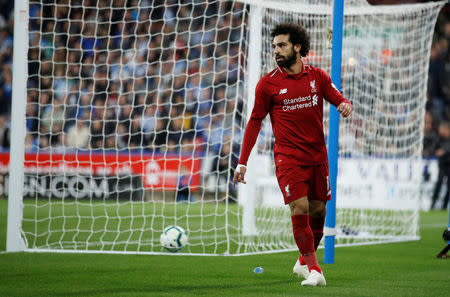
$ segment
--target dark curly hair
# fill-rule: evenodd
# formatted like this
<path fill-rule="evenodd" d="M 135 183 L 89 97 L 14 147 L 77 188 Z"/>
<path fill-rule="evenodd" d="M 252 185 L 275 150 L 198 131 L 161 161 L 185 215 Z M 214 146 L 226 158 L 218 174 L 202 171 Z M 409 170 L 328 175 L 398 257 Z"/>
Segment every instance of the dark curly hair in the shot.
<path fill-rule="evenodd" d="M 305 58 L 308 54 L 310 49 L 310 37 L 306 29 L 299 25 L 292 23 L 281 23 L 272 28 L 271 34 L 272 40 L 276 36 L 284 34 L 289 34 L 289 40 L 293 45 L 300 44 L 301 46 L 300 55 Z"/>

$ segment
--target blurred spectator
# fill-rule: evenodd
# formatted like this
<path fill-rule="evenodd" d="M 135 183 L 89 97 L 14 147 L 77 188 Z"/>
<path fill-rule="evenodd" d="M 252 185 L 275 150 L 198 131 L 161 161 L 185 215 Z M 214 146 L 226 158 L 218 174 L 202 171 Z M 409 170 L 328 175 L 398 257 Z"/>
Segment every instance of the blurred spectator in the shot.
<path fill-rule="evenodd" d="M 59 100 L 54 100 L 53 104 L 47 106 L 42 114 L 41 125 L 48 131 L 53 131 L 54 127 L 57 125 L 62 127 L 65 121 L 65 115 L 62 102 Z"/>
<path fill-rule="evenodd" d="M 91 122 L 90 135 L 90 148 L 95 149 L 99 149 L 103 148 L 104 143 L 103 122 L 100 120 L 95 120 Z"/>
<path fill-rule="evenodd" d="M 194 131 L 191 127 L 192 123 L 191 118 L 178 116 L 179 117 L 175 117 L 170 121 L 168 129 L 168 139 L 167 139 L 169 146 L 169 150 L 173 152 L 179 152 L 182 148 L 181 144 L 185 142 L 192 143 L 194 136 Z"/>
<path fill-rule="evenodd" d="M 431 48 L 430 57 L 428 92 L 429 99 L 427 108 L 431 111 L 435 118 L 440 120 L 445 115 L 441 113 L 445 108 L 447 102 L 445 96 L 443 88 L 445 84 L 444 80 L 445 78 L 445 61 L 440 48 L 439 43 L 435 43 Z"/>
<path fill-rule="evenodd" d="M 142 129 L 146 136 L 146 137 L 148 141 L 149 136 L 155 131 L 156 127 L 157 118 L 156 111 L 156 106 L 152 104 L 145 108 L 143 117 L 141 122 L 142 126 Z"/>
<path fill-rule="evenodd" d="M 79 5 L 58 5 L 58 1 L 43 2 L 35 1 L 30 6 L 27 114 L 27 147 L 45 149 L 66 145 L 77 148 L 114 149 L 141 148 L 159 153 L 169 152 L 190 154 L 200 147 L 204 153 L 216 156 L 214 168 L 223 174 L 228 161 L 234 162 L 231 151 L 236 152 L 229 138 L 240 139 L 244 88 L 238 85 L 238 79 L 244 79 L 241 57 L 247 51 L 243 27 L 248 6 L 237 2 L 195 1 L 190 5 L 171 0 L 169 5 L 154 7 L 149 14 L 147 5 L 167 3 L 163 1 L 101 1 L 85 0 L 73 2 L 92 7 L 86 10 Z M 437 129 L 440 122 L 450 119 L 450 35 L 449 4 L 438 19 L 431 52 L 424 133 L 423 156 L 429 158 L 436 157 L 436 147 L 439 143 Z M 0 0 L 0 111 L 8 123 L 11 107 L 12 77 L 12 1 Z M 392 108 L 392 104 L 375 108 L 377 117 L 369 121 L 385 123 L 387 127 L 409 125 L 404 114 L 405 108 Z M 373 131 L 373 138 L 355 142 L 362 152 L 366 153 L 376 143 L 389 147 L 399 144 L 386 142 L 384 135 L 391 135 L 393 131 L 388 128 L 382 131 Z M 361 61 L 363 80 L 376 81 L 371 68 L 366 67 L 370 60 Z M 412 89 L 409 76 L 402 79 L 402 84 L 382 86 L 395 92 L 397 88 Z M 394 62 L 395 50 L 386 43 L 385 62 Z M 401 76 L 394 71 L 403 65 L 393 65 L 389 78 L 394 80 Z M 382 1 L 372 0 L 371 4 L 403 3 L 412 1 Z M 398 96 L 389 99 L 394 105 L 404 100 Z M 197 145 L 199 140 L 204 141 L 203 145 Z M 374 50 L 374 56 L 381 56 Z M 353 119 L 352 124 L 359 120 Z"/>
<path fill-rule="evenodd" d="M 119 111 L 119 121 L 120 125 L 122 125 L 126 131 L 129 131 L 130 125 L 132 118 L 132 106 L 128 104 L 123 104 L 125 105 L 121 105 Z"/>
<path fill-rule="evenodd" d="M 10 132 L 7 121 L 6 117 L 4 115 L 0 115 L 0 149 L 8 149 L 10 145 Z"/>
<path fill-rule="evenodd" d="M 137 115 L 132 118 L 131 123 L 130 132 L 129 143 L 129 147 L 132 149 L 137 149 L 135 148 L 141 149 L 147 146 L 145 142 L 144 134 L 142 130 L 142 120 L 140 115 Z"/>
<path fill-rule="evenodd" d="M 70 148 L 82 149 L 86 149 L 89 142 L 90 135 L 90 131 L 85 121 L 79 119 L 75 122 L 77 123 L 70 128 L 69 128 L 66 139 L 67 145 Z"/>
<path fill-rule="evenodd" d="M 439 127 L 439 135 L 440 137 L 436 151 L 436 156 L 440 157 L 439 158 L 439 172 L 438 179 L 436 183 L 432 199 L 431 209 L 434 209 L 438 199 L 444 178 L 446 178 L 447 182 L 447 190 L 441 208 L 446 209 L 449 201 L 450 189 L 450 122 L 442 122 Z"/>
<path fill-rule="evenodd" d="M 9 64 L 4 64 L 2 68 L 1 78 L 2 82 L 2 88 L 3 92 L 2 96 L 2 100 L 5 105 L 2 109 L 9 113 L 11 108 L 12 90 L 12 75 L 11 68 Z"/>
<path fill-rule="evenodd" d="M 6 96 L 5 97 L 5 93 L 3 89 L 3 88 L 0 87 L 0 114 L 5 115 L 10 115 L 10 102 Z"/>
<path fill-rule="evenodd" d="M 52 148 L 58 151 L 64 151 L 65 139 L 65 133 L 63 132 L 63 128 L 62 123 L 54 123 L 56 124 L 52 125 L 52 129 L 50 135 L 49 141 Z"/>
<path fill-rule="evenodd" d="M 428 110 L 425 115 L 424 128 L 423 152 L 423 154 L 424 158 L 429 158 L 435 156 L 435 152 L 437 147 L 439 143 L 439 135 L 436 130 L 434 126 L 434 121 L 432 115 Z"/>
<path fill-rule="evenodd" d="M 116 137 L 113 135 L 106 137 L 105 142 L 105 146 L 103 147 L 107 150 L 121 149 L 123 147 L 116 143 Z"/>
<path fill-rule="evenodd" d="M 158 118 L 156 122 L 156 126 L 153 135 L 150 136 L 149 147 L 154 149 L 158 151 L 163 151 L 165 150 L 165 146 L 167 143 L 167 125 L 165 120 L 160 118 Z"/>
<path fill-rule="evenodd" d="M 181 165 L 180 172 L 178 176 L 177 186 L 176 197 L 176 201 L 179 202 L 185 202 L 189 201 L 191 203 L 195 202 L 194 195 L 191 191 L 190 184 L 191 186 L 192 179 L 190 170 L 187 166 L 183 165 Z"/>
<path fill-rule="evenodd" d="M 38 144 L 35 137 L 34 138 L 33 134 L 28 133 L 26 134 L 25 143 L 25 151 L 28 152 L 33 152 L 37 151 L 38 147 Z"/>
<path fill-rule="evenodd" d="M 34 103 L 31 104 L 27 104 L 26 111 L 26 127 L 27 131 L 32 133 L 32 135 L 34 135 L 38 132 L 39 119 L 37 116 L 38 108 L 38 104 Z"/>
<path fill-rule="evenodd" d="M 216 186 L 219 190 L 218 192 L 221 196 L 215 199 L 223 199 L 226 193 L 228 188 L 230 201 L 235 202 L 236 195 L 235 194 L 235 189 L 233 188 L 231 183 L 234 169 L 237 165 L 238 161 L 237 154 L 232 154 L 232 142 L 230 138 L 227 138 L 225 142 L 221 146 L 219 154 L 215 157 L 213 161 L 211 170 L 212 174 L 216 174 Z"/>

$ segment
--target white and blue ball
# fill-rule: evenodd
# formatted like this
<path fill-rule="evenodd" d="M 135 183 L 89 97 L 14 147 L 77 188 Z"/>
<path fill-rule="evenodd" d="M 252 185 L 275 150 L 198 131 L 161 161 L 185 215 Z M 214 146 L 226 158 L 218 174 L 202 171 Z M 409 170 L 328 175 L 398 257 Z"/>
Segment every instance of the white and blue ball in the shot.
<path fill-rule="evenodd" d="M 170 252 L 174 253 L 180 251 L 187 244 L 188 238 L 187 234 L 184 229 L 178 226 L 170 226 L 165 229 L 164 230 L 160 237 L 160 241 L 163 248 Z"/>

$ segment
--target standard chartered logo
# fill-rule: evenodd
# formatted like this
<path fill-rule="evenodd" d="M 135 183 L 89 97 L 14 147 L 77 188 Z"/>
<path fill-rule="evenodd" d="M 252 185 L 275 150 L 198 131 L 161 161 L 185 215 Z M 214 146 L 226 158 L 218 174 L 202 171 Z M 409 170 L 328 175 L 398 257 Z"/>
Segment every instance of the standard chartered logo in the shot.
<path fill-rule="evenodd" d="M 299 109 L 307 108 L 318 105 L 318 98 L 317 94 L 314 94 L 311 98 L 311 95 L 303 97 L 299 97 L 291 99 L 285 99 L 283 100 L 283 104 L 284 104 L 282 108 L 283 111 L 291 111 Z"/>

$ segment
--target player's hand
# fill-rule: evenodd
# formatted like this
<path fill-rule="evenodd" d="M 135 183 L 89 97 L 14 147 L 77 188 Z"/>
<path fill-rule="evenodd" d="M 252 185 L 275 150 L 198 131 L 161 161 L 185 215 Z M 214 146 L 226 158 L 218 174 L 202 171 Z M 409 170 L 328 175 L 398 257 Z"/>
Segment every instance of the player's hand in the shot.
<path fill-rule="evenodd" d="M 234 171 L 233 183 L 233 187 L 235 187 L 236 183 L 237 182 L 241 183 L 246 184 L 246 182 L 244 179 L 246 171 L 246 166 L 241 164 L 239 164 L 236 168 L 235 173 Z"/>
<path fill-rule="evenodd" d="M 349 117 L 352 112 L 352 106 L 350 104 L 343 102 L 337 108 L 337 109 L 341 114 L 344 117 Z"/>

